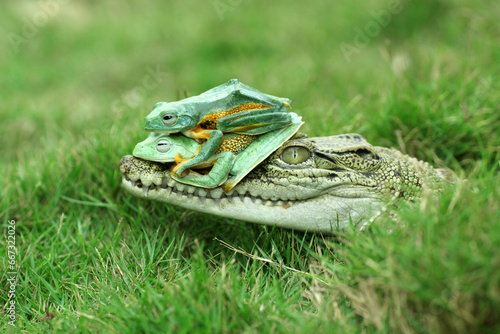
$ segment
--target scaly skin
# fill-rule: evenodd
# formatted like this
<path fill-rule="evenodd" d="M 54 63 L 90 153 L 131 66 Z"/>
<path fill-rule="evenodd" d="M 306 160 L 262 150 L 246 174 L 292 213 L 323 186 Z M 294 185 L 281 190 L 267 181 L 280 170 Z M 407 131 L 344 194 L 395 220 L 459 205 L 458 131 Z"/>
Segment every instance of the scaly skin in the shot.
<path fill-rule="evenodd" d="M 123 187 L 134 195 L 220 216 L 262 224 L 313 232 L 333 233 L 350 225 L 362 229 L 389 203 L 401 198 L 412 201 L 426 189 L 441 190 L 454 173 L 445 169 L 434 169 L 428 164 L 403 154 L 396 150 L 373 146 L 357 133 L 337 136 L 289 140 L 257 168 L 249 174 L 229 193 L 224 193 L 220 187 L 209 191 L 176 182 L 171 178 L 168 165 L 143 160 L 129 156 L 123 157 L 120 163 Z"/>

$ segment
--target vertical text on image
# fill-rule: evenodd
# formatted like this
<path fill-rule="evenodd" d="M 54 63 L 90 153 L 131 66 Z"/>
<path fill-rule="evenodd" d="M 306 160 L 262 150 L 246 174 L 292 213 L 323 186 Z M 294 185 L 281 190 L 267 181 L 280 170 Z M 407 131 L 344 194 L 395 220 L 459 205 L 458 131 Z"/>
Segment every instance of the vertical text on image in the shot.
<path fill-rule="evenodd" d="M 7 312 L 8 324 L 15 327 L 16 315 L 16 291 L 17 269 L 17 263 L 16 258 L 18 254 L 16 244 L 16 236 L 15 232 L 16 222 L 15 220 L 8 220 L 7 231 L 6 235 L 7 237 L 7 280 L 8 284 L 7 295 L 8 296 L 6 308 Z"/>

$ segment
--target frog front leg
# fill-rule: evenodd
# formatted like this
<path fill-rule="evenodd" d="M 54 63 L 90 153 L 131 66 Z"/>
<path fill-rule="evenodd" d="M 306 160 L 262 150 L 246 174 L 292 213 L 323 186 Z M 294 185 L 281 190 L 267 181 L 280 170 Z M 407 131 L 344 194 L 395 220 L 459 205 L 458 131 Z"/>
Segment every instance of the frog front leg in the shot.
<path fill-rule="evenodd" d="M 204 162 L 214 155 L 218 149 L 221 143 L 223 135 L 222 131 L 216 130 L 203 130 L 195 129 L 193 134 L 188 134 L 189 137 L 200 139 L 207 139 L 207 141 L 201 146 L 197 156 L 193 158 L 189 159 L 179 159 L 177 156 L 176 159 L 177 165 L 173 169 L 173 173 L 180 177 L 183 172 L 187 169 L 200 164 Z"/>
<path fill-rule="evenodd" d="M 276 106 L 276 107 L 273 106 L 265 109 L 249 110 L 237 113 L 221 118 L 217 124 L 217 129 L 223 132 L 229 132 L 252 135 L 257 135 L 269 132 L 288 126 L 292 123 L 292 118 L 289 112 L 283 107 Z"/>
<path fill-rule="evenodd" d="M 173 179 L 181 183 L 211 189 L 220 185 L 226 181 L 237 157 L 231 152 L 224 152 L 211 157 L 202 163 L 203 167 L 213 166 L 207 175 L 203 175 L 190 170 L 188 175 L 181 177 L 172 171 L 171 175 Z"/>

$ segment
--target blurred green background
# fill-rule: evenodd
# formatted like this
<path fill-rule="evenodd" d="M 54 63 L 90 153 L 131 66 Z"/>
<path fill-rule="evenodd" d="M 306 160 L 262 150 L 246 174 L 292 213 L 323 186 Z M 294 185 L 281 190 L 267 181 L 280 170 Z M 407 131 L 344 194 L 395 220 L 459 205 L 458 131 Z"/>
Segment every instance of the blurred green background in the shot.
<path fill-rule="evenodd" d="M 28 331 L 57 330 L 61 332 L 155 332 L 164 329 L 209 332 L 328 332 L 477 332 L 496 329 L 500 305 L 498 275 L 500 233 L 496 227 L 499 209 L 498 162 L 500 147 L 500 3 L 496 0 L 452 0 L 286 1 L 242 0 L 178 1 L 15 0 L 0 2 L 0 222 L 16 219 L 19 254 L 18 291 L 20 326 Z M 390 225 L 391 234 L 383 226 L 392 220 L 381 218 L 370 233 L 332 240 L 209 216 L 131 197 L 120 189 L 119 159 L 147 136 L 141 123 L 156 102 L 176 100 L 201 93 L 233 78 L 269 94 L 291 98 L 293 110 L 306 121 L 301 131 L 316 137 L 357 131 L 374 145 L 394 147 L 438 167 L 449 166 L 470 183 L 443 195 L 442 204 L 423 203 L 419 208 L 402 209 L 403 223 Z M 214 241 L 214 237 L 328 281 L 330 285 L 237 255 Z M 45 322 L 46 310 L 57 314 L 52 322 Z"/>
<path fill-rule="evenodd" d="M 222 0 L 218 1 L 129 1 L 116 2 L 47 0 L 2 2 L 0 16 L 3 45 L 0 52 L 1 115 L 0 134 L 2 156 L 12 159 L 17 155 L 55 145 L 67 136 L 81 141 L 90 129 L 106 132 L 112 124 L 141 138 L 141 121 L 157 101 L 170 101 L 199 93 L 234 78 L 267 93 L 292 98 L 294 111 L 302 115 L 306 123 L 303 131 L 315 137 L 345 132 L 359 132 L 374 144 L 398 146 L 395 131 L 399 130 L 409 153 L 428 159 L 428 149 L 439 152 L 439 157 L 448 161 L 453 156 L 460 160 L 478 157 L 478 148 L 471 152 L 455 142 L 477 140 L 473 127 L 460 106 L 466 107 L 484 141 L 499 143 L 493 127 L 499 125 L 498 94 L 490 95 L 498 89 L 500 51 L 499 4 L 495 1 L 393 1 L 374 0 L 357 4 L 350 1 L 323 2 Z M 397 8 L 397 15 L 390 12 L 392 7 Z"/>

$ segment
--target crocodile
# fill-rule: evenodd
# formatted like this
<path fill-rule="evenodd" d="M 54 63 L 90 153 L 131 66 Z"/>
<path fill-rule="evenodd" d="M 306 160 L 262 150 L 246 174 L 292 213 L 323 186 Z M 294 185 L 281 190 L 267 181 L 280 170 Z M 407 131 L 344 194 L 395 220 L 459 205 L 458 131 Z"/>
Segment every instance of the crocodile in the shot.
<path fill-rule="evenodd" d="M 351 226 L 361 230 L 367 227 L 380 212 L 399 199 L 413 201 L 425 191 L 440 191 L 453 180 L 453 172 L 448 169 L 436 169 L 427 163 L 408 156 L 395 149 L 373 146 L 358 134 L 345 134 L 328 137 L 297 138 L 286 141 L 280 148 L 243 179 L 234 189 L 227 193 L 220 187 L 206 189 L 176 182 L 170 175 L 171 165 L 143 160 L 129 155 L 122 158 L 120 164 L 123 188 L 133 195 L 223 217 L 296 230 L 332 234 Z"/>

